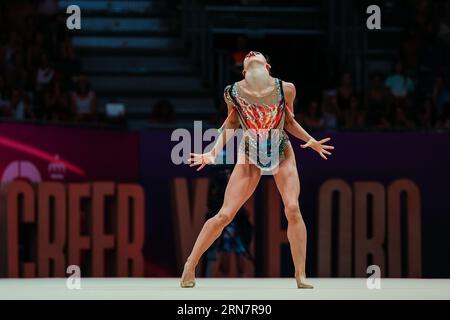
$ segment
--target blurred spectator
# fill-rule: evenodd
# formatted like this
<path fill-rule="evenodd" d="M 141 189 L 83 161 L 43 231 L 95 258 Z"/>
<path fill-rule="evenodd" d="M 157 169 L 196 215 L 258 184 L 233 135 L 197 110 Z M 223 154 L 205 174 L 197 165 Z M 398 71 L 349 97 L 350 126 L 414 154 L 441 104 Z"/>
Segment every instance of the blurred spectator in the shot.
<path fill-rule="evenodd" d="M 408 116 L 403 107 L 397 104 L 395 104 L 393 110 L 392 118 L 391 122 L 395 128 L 404 129 L 409 129 L 414 128 L 415 125 L 413 120 L 408 117 Z"/>
<path fill-rule="evenodd" d="M 50 64 L 48 55 L 44 53 L 41 57 L 40 63 L 36 73 L 35 86 L 35 90 L 38 92 L 45 90 L 53 79 L 55 72 L 54 68 Z"/>
<path fill-rule="evenodd" d="M 323 116 L 323 127 L 325 128 L 332 129 L 336 129 L 338 126 L 338 119 L 339 109 L 337 103 L 337 98 L 335 92 L 333 91 L 334 92 L 329 92 L 324 94 L 322 106 Z"/>
<path fill-rule="evenodd" d="M 174 108 L 172 104 L 169 100 L 160 100 L 155 103 L 155 104 L 152 111 L 150 120 L 152 123 L 165 124 L 174 123 L 175 121 L 175 117 Z"/>
<path fill-rule="evenodd" d="M 423 128 L 434 128 L 437 122 L 437 114 L 436 107 L 433 101 L 434 100 L 430 98 L 426 98 L 428 99 L 425 99 L 419 111 L 418 116 L 418 125 Z"/>
<path fill-rule="evenodd" d="M 350 104 L 350 100 L 354 92 L 353 85 L 352 77 L 350 73 L 348 72 L 347 72 L 342 75 L 337 91 L 338 97 L 338 105 L 340 109 L 340 110 L 344 110 L 348 108 Z"/>
<path fill-rule="evenodd" d="M 76 55 L 75 50 L 74 50 L 70 36 L 66 34 L 63 39 L 63 43 L 60 47 L 60 52 L 58 64 L 58 70 L 62 72 L 63 77 L 63 84 L 68 85 L 71 80 L 71 74 L 78 74 L 81 70 L 80 62 Z"/>
<path fill-rule="evenodd" d="M 48 55 L 45 52 L 41 57 L 38 67 L 35 72 L 34 93 L 34 108 L 37 118 L 41 119 L 46 117 L 45 102 L 45 93 L 48 89 L 50 83 L 54 77 L 55 73 L 54 68 L 50 64 Z"/>
<path fill-rule="evenodd" d="M 16 120 L 34 119 L 34 115 L 32 110 L 30 106 L 29 99 L 23 90 L 15 88 L 12 92 L 10 104 L 10 108 L 9 112 L 12 118 Z"/>
<path fill-rule="evenodd" d="M 367 103 L 370 109 L 371 108 L 381 108 L 381 107 L 386 105 L 388 101 L 388 97 L 387 93 L 386 88 L 384 85 L 382 77 L 379 75 L 374 75 L 371 81 L 371 86 L 367 95 Z"/>
<path fill-rule="evenodd" d="M 412 80 L 405 74 L 402 62 L 397 62 L 394 67 L 393 73 L 386 79 L 385 84 L 390 91 L 393 96 L 397 98 L 406 98 L 409 94 L 413 92 L 414 88 L 414 84 Z"/>
<path fill-rule="evenodd" d="M 349 129 L 356 128 L 363 128 L 365 124 L 365 114 L 361 109 L 360 103 L 359 99 L 355 96 L 353 95 L 350 100 L 350 105 L 348 109 L 344 111 L 344 127 Z"/>
<path fill-rule="evenodd" d="M 97 110 L 97 102 L 95 92 L 90 88 L 90 84 L 87 78 L 83 76 L 80 76 L 76 84 L 76 90 L 72 93 L 71 100 L 71 108 L 76 120 L 79 121 L 86 121 L 93 120 Z"/>
<path fill-rule="evenodd" d="M 387 88 L 384 85 L 383 78 L 379 75 L 374 75 L 371 81 L 371 85 L 366 96 L 366 125 L 370 126 L 374 126 L 379 125 L 386 116 L 388 112 L 388 108 L 390 101 Z"/>
<path fill-rule="evenodd" d="M 306 113 L 302 114 L 301 113 L 299 118 L 302 125 L 309 129 L 318 129 L 323 127 L 323 119 L 320 111 L 318 101 L 314 100 L 309 103 Z"/>
<path fill-rule="evenodd" d="M 67 92 L 63 89 L 60 81 L 54 78 L 45 94 L 45 110 L 46 118 L 52 120 L 63 120 L 67 121 L 70 115 L 69 98 Z"/>
<path fill-rule="evenodd" d="M 450 91 L 446 86 L 444 78 L 441 76 L 437 76 L 439 77 L 436 77 L 432 91 L 432 95 L 435 106 L 436 104 L 437 111 L 439 115 L 442 114 L 444 104 L 450 102 Z"/>
<path fill-rule="evenodd" d="M 242 277 L 246 276 L 245 259 L 248 254 L 248 249 L 251 239 L 252 226 L 248 218 L 248 213 L 244 208 L 240 208 L 237 213 L 233 221 L 225 227 L 219 238 L 218 253 L 220 254 L 219 265 L 220 276 L 230 276 L 232 255 L 234 255 L 238 277 Z M 250 238 L 247 244 L 245 241 L 245 235 L 250 231 Z"/>

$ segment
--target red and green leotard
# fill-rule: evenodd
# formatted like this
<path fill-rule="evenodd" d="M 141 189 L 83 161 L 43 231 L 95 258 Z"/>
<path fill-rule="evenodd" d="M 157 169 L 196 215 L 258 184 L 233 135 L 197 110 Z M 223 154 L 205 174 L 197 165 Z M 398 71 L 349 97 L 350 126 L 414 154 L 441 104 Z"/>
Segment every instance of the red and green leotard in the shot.
<path fill-rule="evenodd" d="M 241 125 L 244 130 L 244 139 L 240 146 L 240 150 L 245 152 L 250 161 L 263 170 L 271 170 L 276 167 L 283 158 L 284 151 L 286 146 L 289 141 L 288 137 L 284 130 L 284 126 L 285 112 L 291 112 L 284 98 L 282 83 L 281 79 L 275 79 L 276 83 L 275 89 L 269 94 L 263 97 L 256 98 L 245 94 L 241 91 L 237 82 L 226 87 L 224 91 L 224 96 L 233 106 L 232 110 L 222 126 L 220 130 L 223 130 L 232 114 L 236 111 Z"/>

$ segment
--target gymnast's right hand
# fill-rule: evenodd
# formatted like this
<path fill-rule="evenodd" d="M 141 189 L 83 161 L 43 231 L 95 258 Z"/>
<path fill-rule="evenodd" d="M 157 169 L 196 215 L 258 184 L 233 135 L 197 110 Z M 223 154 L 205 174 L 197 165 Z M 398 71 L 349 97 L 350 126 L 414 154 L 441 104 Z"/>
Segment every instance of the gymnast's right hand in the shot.
<path fill-rule="evenodd" d="M 196 171 L 200 171 L 202 169 L 208 164 L 214 164 L 215 162 L 215 158 L 211 152 L 206 152 L 208 153 L 200 154 L 190 153 L 191 157 L 189 160 L 190 166 L 190 167 L 194 167 L 195 166 L 200 165 L 197 169 Z"/>

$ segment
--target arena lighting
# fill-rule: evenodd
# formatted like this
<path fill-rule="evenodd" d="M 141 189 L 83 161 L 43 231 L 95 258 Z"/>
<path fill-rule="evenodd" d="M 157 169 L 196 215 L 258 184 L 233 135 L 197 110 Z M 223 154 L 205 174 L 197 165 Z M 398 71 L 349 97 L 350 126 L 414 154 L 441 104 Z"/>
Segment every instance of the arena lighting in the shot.
<path fill-rule="evenodd" d="M 144 193 L 140 185 L 128 184 L 117 184 L 110 182 L 72 183 L 44 182 L 34 185 L 24 181 L 16 181 L 2 186 L 0 196 L 0 277 L 65 277 L 67 267 L 71 265 L 80 266 L 82 275 L 99 277 L 106 276 L 143 276 L 143 256 L 141 251 L 144 243 Z M 28 256 L 33 261 L 23 261 L 22 248 L 33 248 Z M 87 222 L 87 233 L 82 231 L 82 220 Z M 89 205 L 83 207 L 81 199 L 88 199 Z M 25 229 L 27 233 L 28 240 L 23 240 Z M 107 197 L 112 201 L 107 204 Z M 30 243 L 21 243 L 22 240 Z"/>

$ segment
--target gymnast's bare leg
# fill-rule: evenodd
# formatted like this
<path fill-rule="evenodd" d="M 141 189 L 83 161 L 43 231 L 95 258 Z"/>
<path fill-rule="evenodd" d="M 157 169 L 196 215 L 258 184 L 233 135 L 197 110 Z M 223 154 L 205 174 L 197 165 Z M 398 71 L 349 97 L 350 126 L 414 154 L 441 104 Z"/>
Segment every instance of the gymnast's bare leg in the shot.
<path fill-rule="evenodd" d="M 242 205 L 247 201 L 254 191 L 260 179 L 261 174 L 259 168 L 252 164 L 245 161 L 241 158 L 235 166 L 230 178 L 225 192 L 223 205 L 217 214 L 213 217 L 207 220 L 204 225 L 184 266 L 184 270 L 181 279 L 181 287 L 193 287 L 195 284 L 195 269 L 203 254 L 220 235 L 225 227 L 232 221 L 235 215 Z"/>
<path fill-rule="evenodd" d="M 284 205 L 284 212 L 288 222 L 287 235 L 290 245 L 291 252 L 295 270 L 295 276 L 298 288 L 312 288 L 312 286 L 306 283 L 305 261 L 306 257 L 307 231 L 301 213 L 299 205 L 300 184 L 295 157 L 292 147 L 289 143 L 284 152 L 285 158 L 280 164 L 278 170 L 274 176 L 275 181 Z"/>

